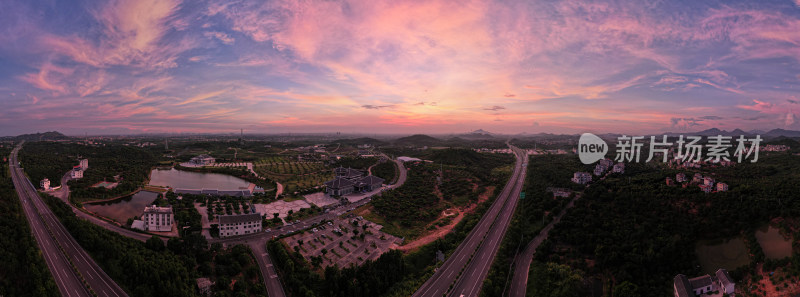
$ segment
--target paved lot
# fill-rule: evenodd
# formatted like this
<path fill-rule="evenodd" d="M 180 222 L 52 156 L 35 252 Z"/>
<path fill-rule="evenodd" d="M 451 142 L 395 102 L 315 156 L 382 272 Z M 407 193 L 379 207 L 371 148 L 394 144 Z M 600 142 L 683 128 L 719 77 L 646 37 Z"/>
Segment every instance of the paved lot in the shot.
<path fill-rule="evenodd" d="M 331 197 L 322 192 L 318 192 L 310 194 L 303 196 L 308 202 L 317 206 L 322 207 L 334 204 L 339 203 L 339 200 Z"/>
<path fill-rule="evenodd" d="M 254 204 L 257 212 L 270 218 L 271 218 L 274 213 L 279 213 L 279 218 L 284 218 L 288 215 L 288 211 L 292 210 L 296 212 L 302 208 L 311 208 L 310 204 L 303 200 L 295 200 L 290 202 L 286 202 L 282 200 L 280 200 L 267 204 Z"/>
<path fill-rule="evenodd" d="M 400 241 L 397 237 L 378 231 L 383 227 L 358 217 L 350 217 L 346 219 L 336 218 L 329 224 L 325 224 L 316 228 L 316 233 L 313 229 L 303 233 L 282 239 L 293 249 L 299 245 L 301 254 L 309 260 L 313 257 L 319 256 L 323 257 L 322 267 L 336 264 L 340 267 L 346 267 L 350 265 L 360 265 L 368 260 L 375 260 L 382 254 L 390 249 L 392 245 Z M 326 255 L 322 253 L 323 249 L 327 251 Z M 359 237 L 364 233 L 364 238 Z"/>

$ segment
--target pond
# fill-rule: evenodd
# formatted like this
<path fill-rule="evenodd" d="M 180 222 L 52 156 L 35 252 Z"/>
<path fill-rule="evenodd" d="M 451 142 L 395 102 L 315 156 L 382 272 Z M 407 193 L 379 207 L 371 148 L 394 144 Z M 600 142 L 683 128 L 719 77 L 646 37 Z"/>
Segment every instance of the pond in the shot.
<path fill-rule="evenodd" d="M 240 178 L 228 175 L 215 173 L 203 173 L 177 170 L 172 168 L 168 170 L 157 169 L 152 170 L 150 176 L 150 185 L 169 187 L 176 189 L 201 189 L 238 190 L 247 189 L 251 183 Z"/>
<path fill-rule="evenodd" d="M 769 259 L 780 259 L 791 256 L 792 250 L 792 240 L 784 238 L 779 229 L 771 226 L 764 226 L 756 231 L 755 236 L 764 253 L 765 257 Z"/>
<path fill-rule="evenodd" d="M 724 268 L 730 271 L 738 267 L 746 265 L 750 262 L 747 248 L 743 240 L 737 237 L 726 241 L 706 242 L 698 243 L 696 250 L 697 255 L 703 271 L 712 275 L 718 268 Z"/>
<path fill-rule="evenodd" d="M 83 204 L 86 209 L 108 218 L 112 219 L 120 223 L 125 224 L 129 218 L 142 215 L 145 206 L 150 205 L 157 197 L 159 193 L 147 191 L 140 191 L 135 194 L 118 200 L 108 202 L 104 202 L 96 204 Z"/>

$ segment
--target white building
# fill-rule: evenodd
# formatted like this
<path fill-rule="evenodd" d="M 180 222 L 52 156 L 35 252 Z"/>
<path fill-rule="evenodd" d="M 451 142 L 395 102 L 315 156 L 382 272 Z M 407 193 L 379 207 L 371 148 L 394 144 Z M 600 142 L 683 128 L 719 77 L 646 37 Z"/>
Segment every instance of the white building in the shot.
<path fill-rule="evenodd" d="M 168 232 L 172 230 L 172 225 L 174 222 L 172 208 L 171 206 L 164 207 L 160 207 L 153 205 L 151 206 L 146 206 L 144 212 L 142 216 L 142 220 L 144 223 L 144 229 L 147 231 L 164 232 Z"/>
<path fill-rule="evenodd" d="M 215 158 L 205 154 L 190 158 L 190 162 L 195 165 L 205 166 L 214 164 L 215 162 Z"/>
<path fill-rule="evenodd" d="M 592 177 L 590 173 L 584 172 L 575 172 L 573 177 L 571 180 L 576 183 L 581 184 L 585 184 L 592 181 Z"/>
<path fill-rule="evenodd" d="M 226 237 L 256 233 L 262 231 L 262 216 L 258 213 L 249 213 L 251 214 L 229 215 L 219 215 L 219 237 Z"/>
<path fill-rule="evenodd" d="M 80 166 L 82 170 L 84 170 L 88 169 L 88 159 L 82 159 L 79 161 L 80 163 L 79 167 Z"/>
<path fill-rule="evenodd" d="M 675 297 L 689 297 L 700 296 L 715 291 L 720 291 L 727 296 L 733 296 L 735 293 L 735 284 L 725 269 L 718 269 L 713 277 L 708 274 L 690 279 L 686 276 L 682 274 L 675 276 L 673 286 Z"/>
<path fill-rule="evenodd" d="M 613 166 L 613 173 L 624 173 L 625 169 L 625 164 L 623 163 L 618 163 Z"/>
<path fill-rule="evenodd" d="M 50 188 L 50 183 L 49 179 L 46 178 L 40 181 L 40 186 L 44 191 L 48 191 L 52 188 Z"/>
<path fill-rule="evenodd" d="M 71 178 L 76 179 L 82 178 L 83 176 L 83 171 L 81 168 L 81 166 L 74 166 L 72 171 L 71 174 Z"/>

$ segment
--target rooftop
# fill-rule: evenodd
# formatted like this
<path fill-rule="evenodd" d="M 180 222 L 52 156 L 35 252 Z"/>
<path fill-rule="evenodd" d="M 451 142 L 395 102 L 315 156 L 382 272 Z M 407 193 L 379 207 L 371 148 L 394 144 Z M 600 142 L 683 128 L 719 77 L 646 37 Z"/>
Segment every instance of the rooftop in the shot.
<path fill-rule="evenodd" d="M 229 224 L 244 223 L 258 221 L 262 220 L 261 214 L 257 213 L 250 213 L 252 214 L 230 215 L 219 215 L 219 222 L 222 226 L 222 224 Z"/>

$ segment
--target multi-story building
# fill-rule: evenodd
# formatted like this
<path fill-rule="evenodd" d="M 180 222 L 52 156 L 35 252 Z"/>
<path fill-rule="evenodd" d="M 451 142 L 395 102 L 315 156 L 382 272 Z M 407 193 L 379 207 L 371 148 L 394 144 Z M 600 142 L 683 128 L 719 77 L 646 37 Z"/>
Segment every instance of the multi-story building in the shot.
<path fill-rule="evenodd" d="M 80 165 L 76 166 L 74 166 L 72 171 L 71 174 L 71 178 L 76 179 L 82 178 L 83 176 L 83 171 Z"/>
<path fill-rule="evenodd" d="M 40 181 L 40 186 L 44 191 L 48 191 L 52 188 L 50 188 L 50 183 L 49 179 L 46 178 Z"/>
<path fill-rule="evenodd" d="M 699 186 L 702 191 L 706 193 L 708 193 L 712 192 L 713 188 L 713 186 L 704 184 L 700 184 Z"/>
<path fill-rule="evenodd" d="M 334 169 L 335 177 L 333 180 L 323 183 L 326 187 L 326 194 L 333 196 L 342 196 L 353 193 L 366 191 L 366 192 L 378 189 L 382 186 L 384 179 L 371 175 L 364 176 L 362 171 L 349 168 L 338 167 Z"/>
<path fill-rule="evenodd" d="M 713 187 L 715 183 L 715 180 L 713 178 L 709 177 L 705 177 L 703 180 L 703 184 L 708 186 L 712 186 Z"/>
<path fill-rule="evenodd" d="M 258 213 L 248 213 L 250 214 L 228 215 L 219 215 L 219 237 L 226 237 L 249 234 L 260 232 L 262 229 L 262 216 Z"/>
<path fill-rule="evenodd" d="M 172 208 L 171 206 L 164 207 L 160 207 L 153 205 L 151 206 L 145 206 L 144 212 L 142 216 L 142 220 L 144 223 L 144 228 L 146 231 L 163 232 L 167 232 L 172 230 L 172 225 L 174 222 Z"/>
<path fill-rule="evenodd" d="M 686 182 L 688 180 L 685 174 L 683 173 L 678 173 L 676 174 L 676 178 L 675 180 L 679 183 Z"/>
<path fill-rule="evenodd" d="M 608 167 L 602 164 L 597 164 L 595 167 L 594 172 L 593 170 L 594 175 L 599 176 L 603 175 L 608 169 Z M 603 161 L 605 160 L 600 160 Z"/>
<path fill-rule="evenodd" d="M 79 162 L 81 169 L 84 170 L 88 169 L 88 159 L 81 159 Z"/>
<path fill-rule="evenodd" d="M 212 157 L 206 154 L 202 154 L 202 155 L 197 156 L 190 159 L 190 163 L 194 165 L 200 166 L 204 166 L 211 165 L 215 163 L 215 158 Z"/>
<path fill-rule="evenodd" d="M 576 183 L 581 184 L 585 184 L 592 181 L 592 175 L 587 172 L 575 172 L 573 177 L 571 180 Z"/>
<path fill-rule="evenodd" d="M 686 275 L 680 274 L 674 277 L 673 289 L 674 289 L 674 297 L 690 297 L 701 296 L 716 291 L 718 291 L 726 296 L 733 296 L 735 293 L 735 284 L 725 269 L 718 269 L 713 277 L 707 274 L 702 276 L 689 279 Z"/>
<path fill-rule="evenodd" d="M 718 192 L 725 191 L 729 190 L 728 189 L 728 185 L 726 183 L 720 182 L 718 184 L 717 182 L 716 188 Z"/>
<path fill-rule="evenodd" d="M 624 173 L 625 169 L 625 164 L 621 162 L 614 165 L 613 168 L 612 172 L 615 173 Z"/>

